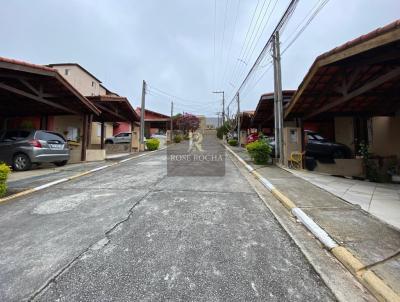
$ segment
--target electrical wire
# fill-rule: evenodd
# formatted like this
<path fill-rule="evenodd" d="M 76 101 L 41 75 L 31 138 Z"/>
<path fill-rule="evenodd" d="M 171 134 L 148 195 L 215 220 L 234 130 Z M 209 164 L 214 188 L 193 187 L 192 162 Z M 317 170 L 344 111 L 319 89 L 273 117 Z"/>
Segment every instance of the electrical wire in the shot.
<path fill-rule="evenodd" d="M 312 21 L 318 14 L 322 9 L 329 1 L 330 0 L 324 0 L 317 8 L 309 18 L 306 23 L 307 24 L 304 24 L 295 36 L 283 50 L 282 53 L 282 55 L 286 52 L 288 48 L 290 48 L 293 44 L 299 37 L 309 25 Z"/>
<path fill-rule="evenodd" d="M 240 51 L 239 54 L 238 59 L 235 63 L 232 74 L 230 79 L 230 83 L 236 73 L 236 70 L 239 64 L 240 61 L 241 63 L 240 58 L 242 57 L 243 51 L 247 41 L 248 35 L 252 27 L 253 21 L 258 9 L 259 4 L 260 0 L 258 0 L 257 3 L 256 7 L 254 11 L 248 28 Z"/>
<path fill-rule="evenodd" d="M 248 62 L 251 57 L 249 58 L 248 54 L 250 53 L 253 48 L 253 45 L 254 45 L 254 48 L 255 48 L 257 44 L 259 40 L 257 37 L 269 8 L 272 0 L 269 0 L 267 7 L 264 13 L 262 14 L 264 6 L 265 6 L 266 0 L 264 0 L 264 1 L 259 13 L 255 24 L 259 24 L 256 31 L 256 26 L 254 26 L 251 34 L 249 40 L 249 42 L 246 47 L 243 54 L 243 60 L 244 62 Z M 233 79 L 233 83 L 235 83 L 237 78 L 241 75 L 243 70 L 247 66 L 242 66 L 242 68 L 239 67 L 239 72 L 235 78 Z M 260 22 L 258 22 L 260 18 L 261 14 L 263 16 L 262 17 Z M 257 42 L 255 45 L 253 44 L 256 40 L 257 38 Z M 253 39 L 253 36 L 254 32 L 255 34 Z M 263 29 L 265 28 L 263 25 Z M 269 20 L 268 18 L 267 23 Z"/>
<path fill-rule="evenodd" d="M 260 64 L 263 60 L 271 44 L 274 37 L 274 34 L 280 30 L 284 24 L 288 22 L 294 11 L 299 0 L 291 0 L 285 12 L 276 26 L 267 42 L 260 53 L 253 65 L 247 74 L 245 78 L 239 87 L 235 95 L 240 92 L 242 88 L 246 85 L 249 80 Z M 235 96 L 234 95 L 231 102 L 232 102 Z"/>
<path fill-rule="evenodd" d="M 233 31 L 232 37 L 231 37 L 226 58 L 226 62 L 222 78 L 222 84 L 225 83 L 226 74 L 228 69 L 229 58 L 231 53 L 232 45 L 236 32 L 237 21 L 239 13 L 239 11 L 241 0 L 238 0 L 237 3 L 236 11 L 234 20 Z"/>

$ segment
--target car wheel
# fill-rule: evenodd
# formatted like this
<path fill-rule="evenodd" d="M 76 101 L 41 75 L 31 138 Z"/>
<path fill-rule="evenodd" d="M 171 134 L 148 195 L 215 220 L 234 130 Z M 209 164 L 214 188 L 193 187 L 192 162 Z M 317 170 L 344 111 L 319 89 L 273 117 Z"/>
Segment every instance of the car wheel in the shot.
<path fill-rule="evenodd" d="M 63 166 L 67 164 L 67 160 L 62 161 L 54 162 L 55 165 L 59 167 Z"/>
<path fill-rule="evenodd" d="M 20 154 L 16 154 L 13 159 L 13 169 L 17 171 L 25 171 L 30 169 L 32 164 L 30 158 L 26 155 L 22 153 L 18 153 Z"/>
<path fill-rule="evenodd" d="M 341 150 L 335 150 L 332 155 L 333 158 L 336 159 L 341 159 L 345 158 L 345 155 L 343 151 Z"/>
<path fill-rule="evenodd" d="M 105 144 L 113 144 L 113 141 L 111 140 L 107 140 L 106 139 Z"/>

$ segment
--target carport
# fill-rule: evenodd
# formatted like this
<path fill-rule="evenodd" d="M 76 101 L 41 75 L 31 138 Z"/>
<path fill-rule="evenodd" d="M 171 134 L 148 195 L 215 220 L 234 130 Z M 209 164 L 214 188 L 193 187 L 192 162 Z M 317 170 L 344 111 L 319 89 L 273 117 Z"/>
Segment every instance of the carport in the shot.
<path fill-rule="evenodd" d="M 81 160 L 86 160 L 86 151 L 89 141 L 89 122 L 93 117 L 100 115 L 100 110 L 93 105 L 88 99 L 83 96 L 73 87 L 54 69 L 48 67 L 0 57 L 0 120 L 2 121 L 1 128 L 7 128 L 10 120 L 14 118 L 32 117 L 40 121 L 37 128 L 46 129 L 52 128 L 53 121 L 52 117 L 56 116 L 69 115 L 81 116 L 83 120 L 80 149 L 80 156 Z"/>
<path fill-rule="evenodd" d="M 286 109 L 284 114 L 285 120 L 296 120 L 301 128 L 305 121 L 319 123 L 331 121 L 335 140 L 349 146 L 356 155 L 359 151 L 360 144 L 365 143 L 369 145 L 370 151 L 385 161 L 386 158 L 400 157 L 400 99 L 400 19 L 384 27 L 362 36 L 317 57 Z"/>
<path fill-rule="evenodd" d="M 274 126 L 274 93 L 272 92 L 270 93 L 266 93 L 261 96 L 256 108 L 254 115 L 252 119 L 252 126 L 260 131 L 265 131 L 267 135 L 272 133 Z M 289 102 L 294 94 L 295 90 L 282 90 L 283 98 L 283 105 L 284 109 Z"/>
<path fill-rule="evenodd" d="M 138 139 L 138 130 L 140 119 L 140 117 L 131 105 L 129 101 L 126 97 L 115 96 L 111 95 L 101 95 L 99 96 L 93 96 L 87 97 L 100 111 L 101 109 L 101 114 L 97 116 L 94 116 L 93 121 L 101 123 L 101 128 L 100 149 L 104 149 L 104 142 L 105 138 L 104 123 L 107 122 L 111 122 L 115 123 L 122 122 L 127 122 L 131 124 L 132 133 L 131 140 L 131 149 L 135 144 Z"/>
<path fill-rule="evenodd" d="M 171 118 L 169 116 L 153 111 L 146 109 L 145 110 L 145 116 L 144 120 L 145 124 L 144 134 L 146 138 L 148 138 L 153 134 L 161 130 L 165 132 L 169 129 L 170 125 Z M 136 111 L 139 116 L 141 112 L 141 107 L 137 107 Z"/>

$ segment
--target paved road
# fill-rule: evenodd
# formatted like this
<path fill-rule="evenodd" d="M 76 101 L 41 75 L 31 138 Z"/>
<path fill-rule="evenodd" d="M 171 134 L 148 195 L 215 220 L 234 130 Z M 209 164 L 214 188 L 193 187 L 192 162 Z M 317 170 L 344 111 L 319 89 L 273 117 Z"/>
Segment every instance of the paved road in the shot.
<path fill-rule="evenodd" d="M 87 176 L 0 206 L 1 247 L 0 252 L 0 295 L 2 301 L 16 301 L 33 298 L 39 301 L 158 301 L 163 300 L 202 301 L 334 301 L 333 296 L 293 242 L 270 213 L 230 159 L 226 158 L 225 177 L 171 177 L 167 175 L 166 152 L 158 152 L 149 156 L 127 162 L 91 176 Z"/>

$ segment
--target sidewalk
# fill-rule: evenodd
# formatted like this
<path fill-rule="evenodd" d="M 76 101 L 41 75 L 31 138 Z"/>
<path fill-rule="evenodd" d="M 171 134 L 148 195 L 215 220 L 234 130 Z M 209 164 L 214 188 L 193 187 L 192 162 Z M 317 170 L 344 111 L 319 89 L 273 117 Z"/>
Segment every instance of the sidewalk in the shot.
<path fill-rule="evenodd" d="M 232 150 L 250 165 L 254 167 L 261 175 L 267 179 L 280 191 L 292 200 L 330 235 L 336 242 L 350 250 L 352 254 L 379 276 L 384 282 L 396 292 L 400 294 L 400 232 L 394 228 L 382 222 L 365 211 L 357 205 L 353 205 L 297 176 L 278 167 L 270 165 L 266 166 L 259 166 L 252 163 L 245 149 L 237 147 L 231 147 Z"/>
<path fill-rule="evenodd" d="M 372 214 L 387 223 L 392 225 L 400 230 L 400 184 L 385 184 L 344 178 L 321 174 L 303 170 L 291 170 L 290 172 L 335 195 L 353 204 L 357 204 L 364 210 Z"/>

